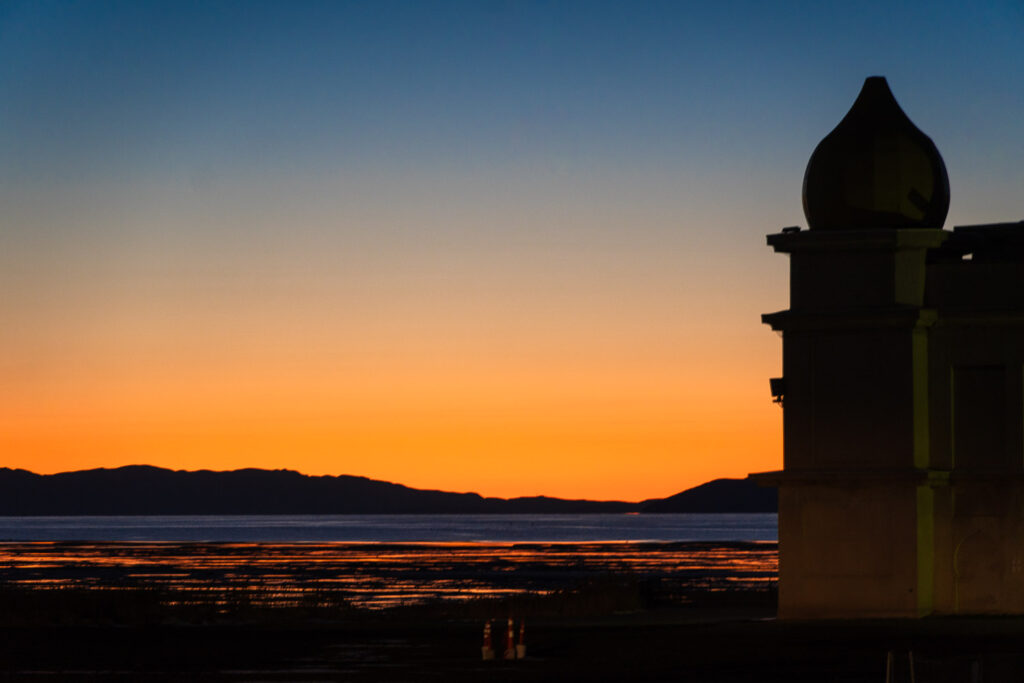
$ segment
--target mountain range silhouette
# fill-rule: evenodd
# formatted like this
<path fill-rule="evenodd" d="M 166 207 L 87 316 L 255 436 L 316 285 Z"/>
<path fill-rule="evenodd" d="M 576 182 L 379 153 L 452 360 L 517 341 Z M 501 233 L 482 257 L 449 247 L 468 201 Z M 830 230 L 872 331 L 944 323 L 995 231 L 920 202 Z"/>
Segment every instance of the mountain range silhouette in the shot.
<path fill-rule="evenodd" d="M 400 514 L 562 513 L 775 512 L 777 507 L 776 491 L 742 479 L 718 479 L 666 498 L 638 502 L 571 500 L 542 496 L 505 499 L 462 493 L 418 489 L 358 476 L 311 476 L 288 470 L 243 469 L 231 471 L 181 471 L 143 465 L 108 468 L 42 475 L 19 469 L 0 468 L 0 515 L 202 515 L 259 514 Z"/>

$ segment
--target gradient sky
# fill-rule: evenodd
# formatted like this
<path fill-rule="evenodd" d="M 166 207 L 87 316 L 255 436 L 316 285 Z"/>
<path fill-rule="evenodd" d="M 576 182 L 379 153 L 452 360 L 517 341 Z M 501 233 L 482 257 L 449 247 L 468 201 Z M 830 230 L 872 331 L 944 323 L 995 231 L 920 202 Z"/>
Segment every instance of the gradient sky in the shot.
<path fill-rule="evenodd" d="M 765 246 L 764 235 L 804 221 L 799 200 L 803 171 L 812 149 L 847 112 L 867 75 L 885 75 L 904 110 L 937 144 L 949 170 L 952 200 L 947 226 L 1024 219 L 1024 6 L 1019 2 L 484 2 L 30 2 L 0 4 L 0 465 L 46 472 L 140 463 L 187 469 L 288 468 L 315 474 L 358 474 L 412 485 L 489 494 L 637 499 L 668 495 L 706 480 L 781 467 L 781 412 L 770 400 L 767 378 L 781 373 L 781 343 L 758 316 L 787 306 L 787 261 Z"/>

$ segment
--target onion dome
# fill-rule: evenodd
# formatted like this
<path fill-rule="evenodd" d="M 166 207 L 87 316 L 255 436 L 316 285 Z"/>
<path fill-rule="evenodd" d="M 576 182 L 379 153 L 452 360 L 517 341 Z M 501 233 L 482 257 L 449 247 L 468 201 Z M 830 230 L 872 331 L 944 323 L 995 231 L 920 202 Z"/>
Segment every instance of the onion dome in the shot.
<path fill-rule="evenodd" d="M 895 228 L 941 228 L 947 215 L 950 196 L 948 178 L 942 158 L 932 140 L 913 124 L 897 103 L 884 77 L 869 77 L 852 107 L 835 129 L 819 143 L 808 162 L 803 185 L 803 207 L 811 230 L 845 230 Z"/>

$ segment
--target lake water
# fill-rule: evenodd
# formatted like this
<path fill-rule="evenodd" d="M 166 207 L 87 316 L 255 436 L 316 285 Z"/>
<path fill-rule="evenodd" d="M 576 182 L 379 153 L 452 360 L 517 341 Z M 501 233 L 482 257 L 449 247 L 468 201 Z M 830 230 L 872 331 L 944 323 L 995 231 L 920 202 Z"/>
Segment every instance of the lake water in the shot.
<path fill-rule="evenodd" d="M 561 543 L 602 542 L 777 541 L 777 515 L 772 513 L 752 514 L 593 514 L 571 515 L 248 515 L 226 516 L 88 516 L 0 517 L 0 541 L 71 541 L 305 543 Z"/>

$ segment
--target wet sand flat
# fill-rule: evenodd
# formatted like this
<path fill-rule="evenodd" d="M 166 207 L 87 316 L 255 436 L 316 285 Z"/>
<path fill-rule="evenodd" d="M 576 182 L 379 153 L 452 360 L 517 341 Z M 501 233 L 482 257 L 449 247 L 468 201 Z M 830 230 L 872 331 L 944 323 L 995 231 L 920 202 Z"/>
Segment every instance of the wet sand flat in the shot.
<path fill-rule="evenodd" d="M 219 593 L 263 603 L 289 606 L 316 595 L 359 609 L 377 609 L 442 600 L 462 601 L 518 595 L 546 595 L 601 578 L 631 579 L 670 593 L 764 588 L 773 583 L 777 572 L 776 543 L 519 543 L 377 544 L 355 543 L 270 543 L 0 542 L 0 584 L 27 589 L 70 588 L 97 590 L 140 588 L 163 590 L 185 600 Z"/>

